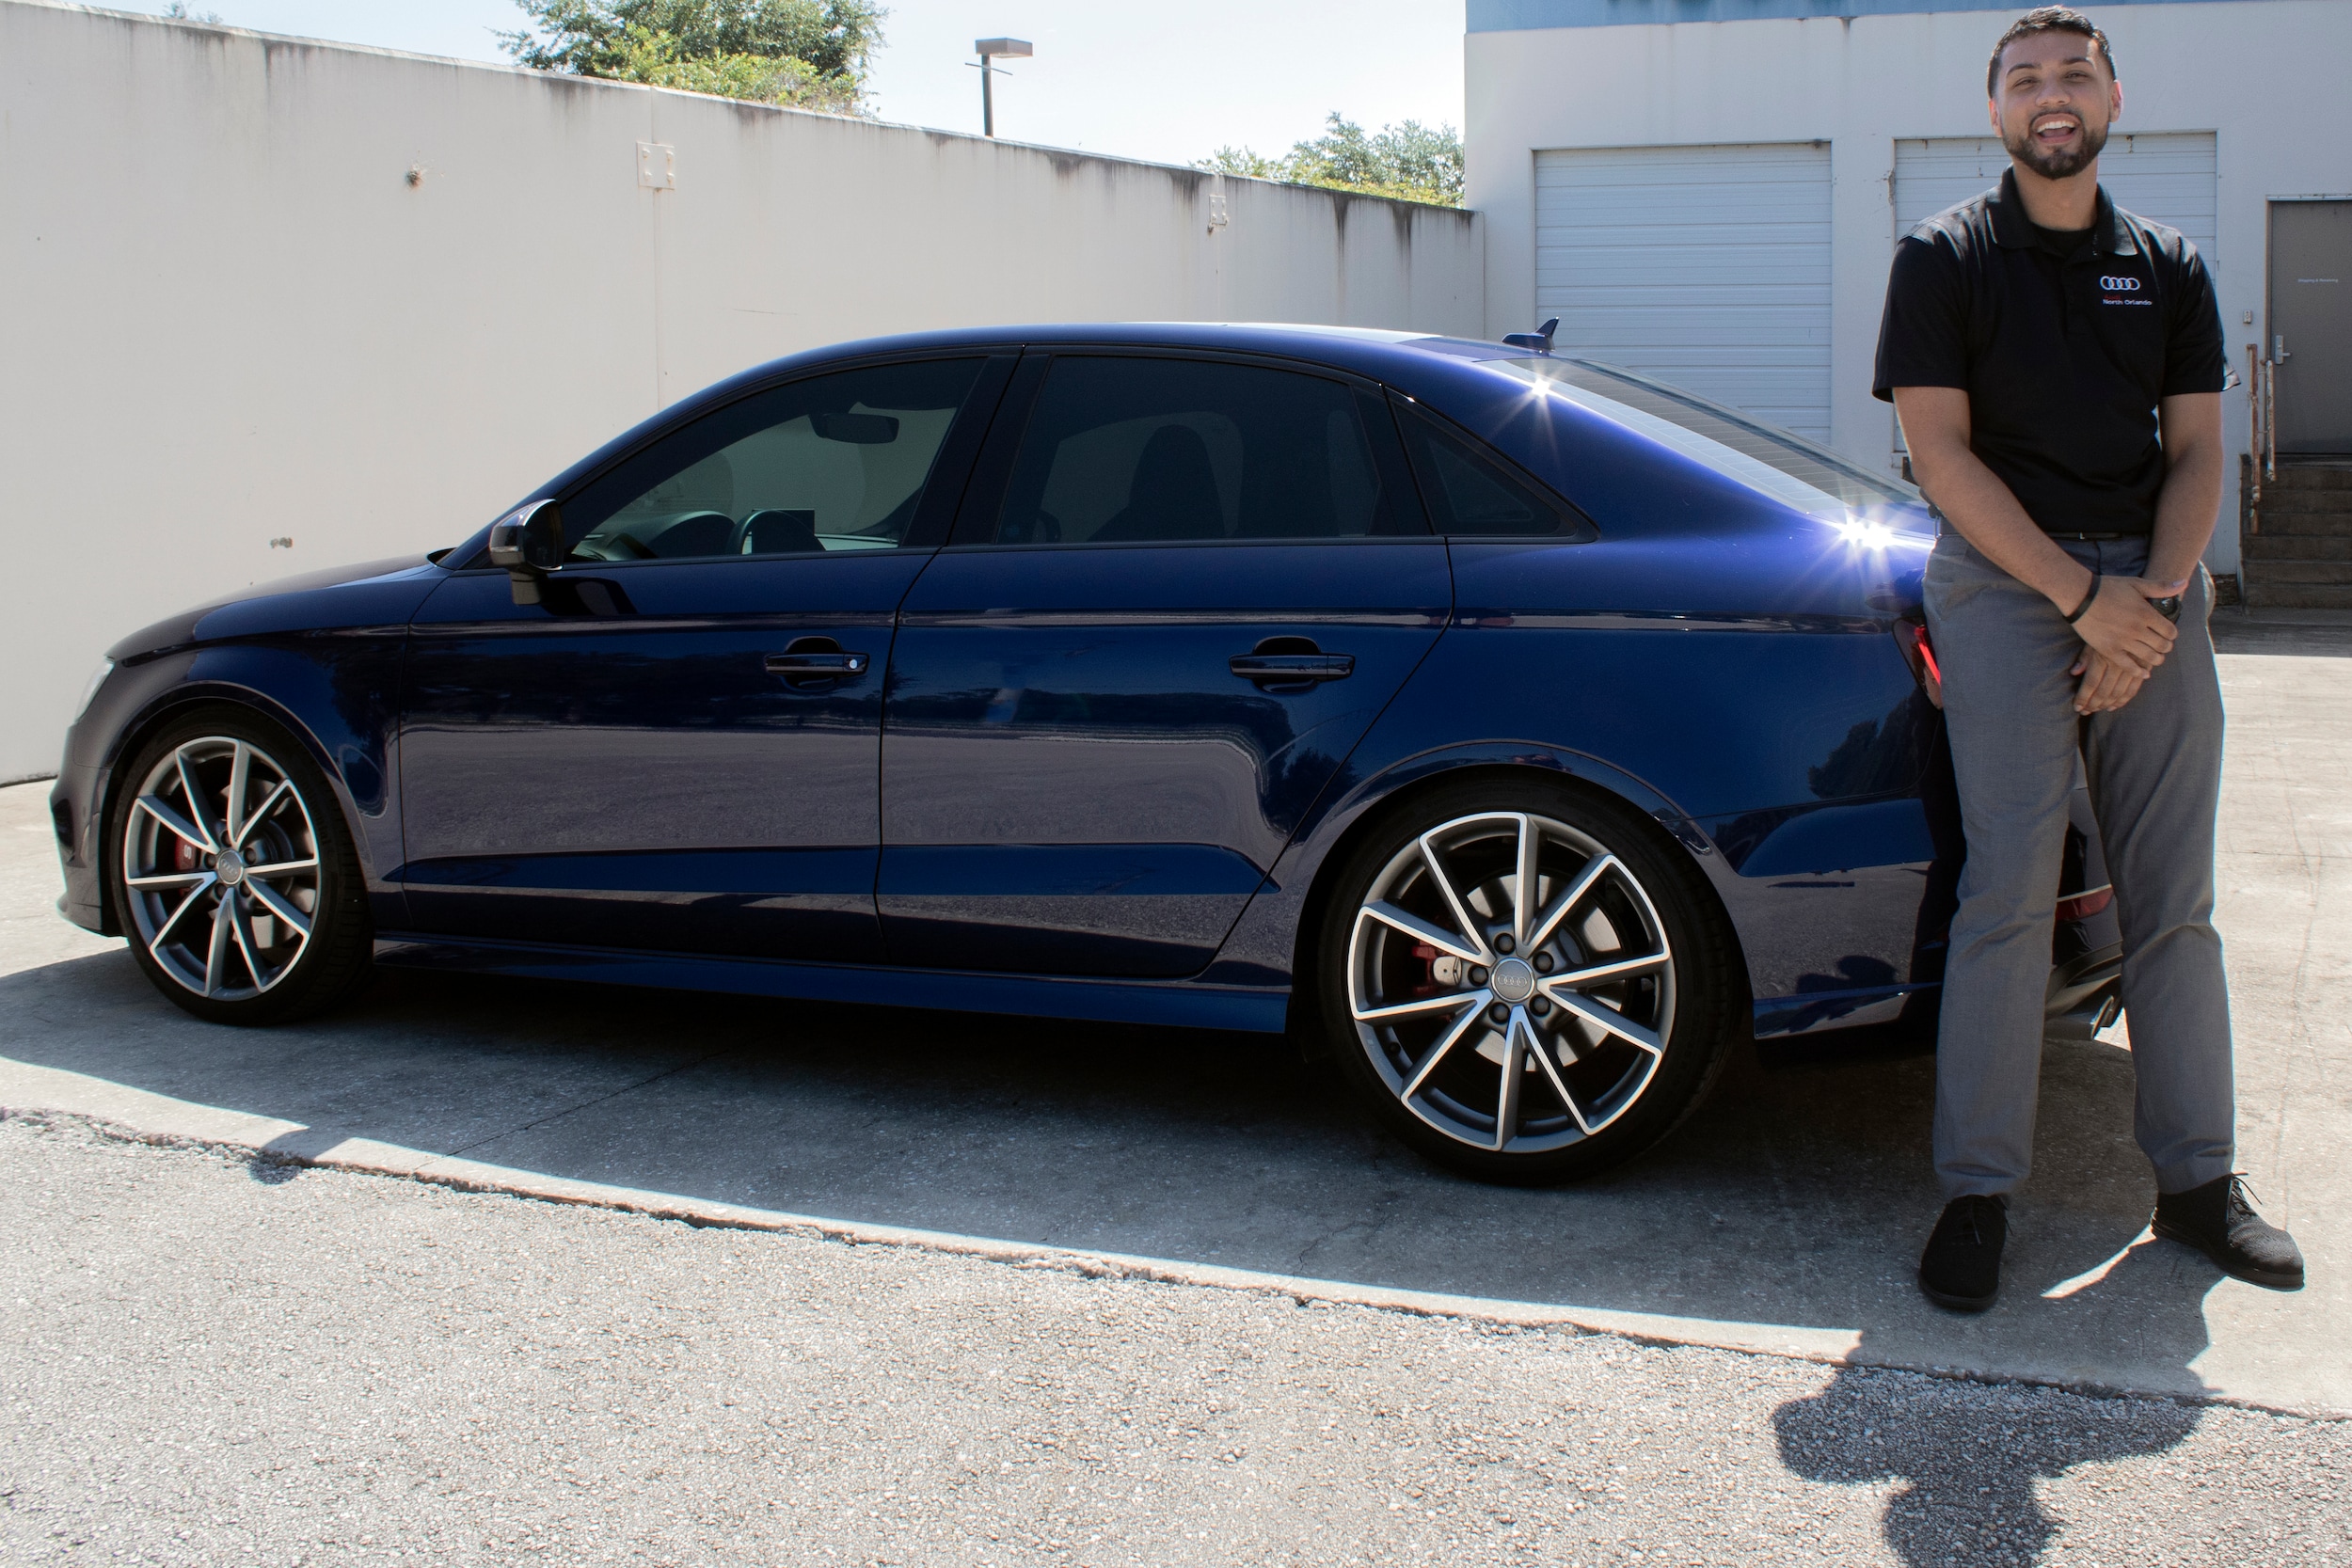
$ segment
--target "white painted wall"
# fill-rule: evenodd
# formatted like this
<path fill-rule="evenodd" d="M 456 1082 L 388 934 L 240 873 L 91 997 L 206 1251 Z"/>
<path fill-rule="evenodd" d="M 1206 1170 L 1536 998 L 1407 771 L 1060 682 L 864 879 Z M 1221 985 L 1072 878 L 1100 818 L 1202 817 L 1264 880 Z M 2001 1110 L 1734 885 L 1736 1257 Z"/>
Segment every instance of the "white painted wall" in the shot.
<path fill-rule="evenodd" d="M 1467 203 L 1486 218 L 1487 335 L 1533 326 L 1535 315 L 1534 152 L 1555 149 L 1828 140 L 1833 161 L 1832 439 L 1842 451 L 1875 466 L 1890 461 L 1892 415 L 1869 391 L 1894 224 L 1895 139 L 1984 135 L 1984 70 L 1992 42 L 2026 4 L 1992 10 L 1471 33 L 1467 40 Z M 2093 6 L 2092 14 L 2112 40 L 2127 101 L 2115 133 L 2202 131 L 2217 134 L 2217 284 L 2233 364 L 2244 376 L 2244 345 L 2259 341 L 2265 305 L 2265 204 L 2270 198 L 2352 193 L 2352 5 L 2339 0 L 2236 0 L 2233 3 Z M 2234 479 L 2208 561 L 2217 571 L 2236 570 Z M 2249 442 L 2244 395 L 2224 397 L 2233 467 Z"/>
<path fill-rule="evenodd" d="M 53 771 L 73 699 L 106 644 L 175 609 L 260 579 L 452 543 L 596 443 L 708 382 L 771 356 L 850 338 L 939 326 L 1067 320 L 1290 320 L 1476 334 L 1485 317 L 1482 225 L 1470 214 L 918 130 L 23 0 L 0 0 L 0 166 L 8 172 L 0 248 L 0 502 L 10 588 L 0 629 L 0 780 Z M 675 190 L 639 186 L 638 143 L 675 148 Z M 1211 195 L 1222 192 L 1231 222 L 1211 230 Z"/>

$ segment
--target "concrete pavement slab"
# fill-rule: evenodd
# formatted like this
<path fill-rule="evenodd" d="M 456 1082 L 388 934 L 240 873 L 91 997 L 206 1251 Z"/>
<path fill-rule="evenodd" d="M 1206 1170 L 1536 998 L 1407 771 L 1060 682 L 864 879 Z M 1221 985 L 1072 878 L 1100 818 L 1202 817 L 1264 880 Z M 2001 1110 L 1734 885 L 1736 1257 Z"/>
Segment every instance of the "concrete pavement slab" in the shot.
<path fill-rule="evenodd" d="M 2034 1181 L 2013 1212 L 2008 1295 L 1983 1318 L 1953 1318 L 1918 1299 L 1911 1269 L 1937 1202 L 1926 1153 L 1932 1058 L 1834 1045 L 1740 1057 L 1708 1107 L 1665 1148 L 1604 1180 L 1544 1193 L 1480 1188 L 1422 1165 L 1359 1118 L 1329 1076 L 1259 1037 L 390 975 L 358 1006 L 294 1027 L 251 1034 L 192 1022 L 150 990 L 120 944 L 86 938 L 42 911 L 56 886 L 40 785 L 0 791 L 0 1104 L 51 1106 L 140 1126 L 182 1117 L 167 1101 L 256 1117 L 240 1142 L 308 1157 L 363 1148 L 362 1168 L 490 1172 L 487 1182 L 579 1197 L 600 1190 L 1148 1261 L 1178 1271 L 1326 1283 L 1336 1297 L 1412 1293 L 1651 1335 L 1893 1365 L 2322 1409 L 2352 1409 L 2352 1355 L 2342 1343 L 2352 1243 L 2340 1150 L 2351 1137 L 2352 708 L 2338 695 L 2344 662 L 2265 644 L 2222 659 L 2231 711 L 2219 909 L 2239 1018 L 2242 1164 L 2311 1257 L 2312 1286 L 2283 1296 L 2224 1280 L 2199 1257 L 2143 1235 L 2153 1187 L 2130 1138 L 2132 1072 L 2124 1037 L 2049 1048 Z"/>

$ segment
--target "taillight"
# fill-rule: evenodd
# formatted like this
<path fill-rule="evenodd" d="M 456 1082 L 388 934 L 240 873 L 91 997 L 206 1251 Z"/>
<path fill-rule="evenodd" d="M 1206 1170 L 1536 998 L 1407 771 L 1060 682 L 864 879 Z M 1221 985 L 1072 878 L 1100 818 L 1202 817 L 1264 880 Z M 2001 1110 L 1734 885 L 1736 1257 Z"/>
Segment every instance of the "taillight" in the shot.
<path fill-rule="evenodd" d="M 1928 630 L 1924 625 L 1907 620 L 1899 620 L 1895 623 L 1895 635 L 1907 662 L 1926 696 L 1938 709 L 1943 706 L 1941 670 L 1932 650 Z"/>
<path fill-rule="evenodd" d="M 2072 897 L 2060 899 L 2056 906 L 2057 919 L 2068 921 L 2079 921 L 2088 919 L 2106 910 L 2113 901 L 2113 891 L 2110 885 L 2090 890 Z"/>

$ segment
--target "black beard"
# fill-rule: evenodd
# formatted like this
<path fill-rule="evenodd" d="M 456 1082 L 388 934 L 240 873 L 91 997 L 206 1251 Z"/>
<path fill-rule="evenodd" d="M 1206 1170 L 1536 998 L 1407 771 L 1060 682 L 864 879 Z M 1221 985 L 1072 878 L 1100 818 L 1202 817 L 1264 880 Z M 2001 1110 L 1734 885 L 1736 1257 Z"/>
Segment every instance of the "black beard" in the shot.
<path fill-rule="evenodd" d="M 2081 140 L 2075 149 L 2065 150 L 2047 150 L 2033 139 L 2029 130 L 2024 136 L 2004 136 L 2005 149 L 2015 158 L 2038 175 L 2049 180 L 2063 180 L 2078 174 L 2090 166 L 2103 151 L 2107 136 L 2106 127 L 2092 127 L 2079 120 L 2082 127 Z"/>

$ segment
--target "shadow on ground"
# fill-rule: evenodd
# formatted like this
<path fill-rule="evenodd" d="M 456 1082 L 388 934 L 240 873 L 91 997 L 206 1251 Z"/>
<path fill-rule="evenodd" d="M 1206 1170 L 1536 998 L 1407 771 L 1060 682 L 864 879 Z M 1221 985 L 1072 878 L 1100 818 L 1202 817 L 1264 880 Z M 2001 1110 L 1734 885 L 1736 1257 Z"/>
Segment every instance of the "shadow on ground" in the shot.
<path fill-rule="evenodd" d="M 2012 1216 L 2010 1295 L 1983 1318 L 1959 1319 L 1925 1305 L 1911 1281 L 1916 1251 L 1938 1206 L 1926 1154 L 1933 1059 L 1904 1049 L 1740 1054 L 1709 1103 L 1673 1139 L 1635 1165 L 1577 1187 L 1535 1192 L 1482 1187 L 1427 1166 L 1359 1117 L 1328 1069 L 1302 1064 L 1276 1038 L 392 974 L 346 1011 L 280 1030 L 245 1031 L 198 1023 L 161 999 L 119 950 L 0 975 L 0 1054 L 185 1100 L 303 1123 L 289 1154 L 352 1135 L 556 1176 L 829 1217 L 1492 1298 L 1859 1332 L 1866 1359 L 2193 1392 L 2212 1268 L 2183 1248 L 2150 1243 L 2088 1285 L 2140 1232 L 2153 1192 L 2129 1134 L 2133 1080 L 2127 1053 L 2095 1042 L 2049 1049 L 2036 1183 Z M 262 1161 L 255 1178 L 282 1180 L 291 1166 Z"/>
<path fill-rule="evenodd" d="M 1882 1530 L 1896 1558 L 1914 1568 L 1947 1568 L 1955 1563 L 2020 1568 L 2041 1561 L 2061 1530 L 2037 1497 L 2037 1485 L 2080 1465 L 2108 1463 L 2163 1452 L 2185 1441 L 2201 1418 L 2200 1409 L 2173 1402 L 2062 1401 L 2040 1390 L 2010 1389 L 1988 1398 L 1980 1386 L 1945 1384 L 1941 1387 L 1845 1370 L 1817 1396 L 1785 1404 L 1773 1414 L 1780 1458 L 1790 1473 L 1810 1481 L 1849 1485 L 1898 1484 L 1886 1501 Z"/>

